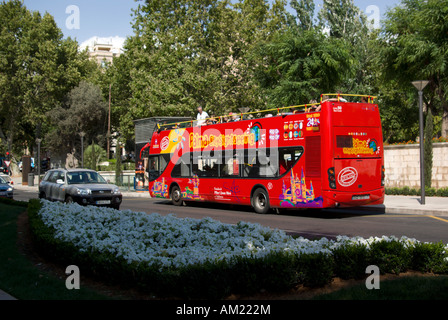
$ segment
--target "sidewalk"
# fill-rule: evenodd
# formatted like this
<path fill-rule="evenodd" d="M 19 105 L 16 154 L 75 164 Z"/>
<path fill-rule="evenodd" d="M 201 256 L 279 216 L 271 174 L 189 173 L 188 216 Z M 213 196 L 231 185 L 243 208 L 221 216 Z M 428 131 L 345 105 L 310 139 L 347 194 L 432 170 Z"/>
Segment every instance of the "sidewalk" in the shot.
<path fill-rule="evenodd" d="M 448 216 L 448 197 L 425 197 L 425 204 L 421 206 L 421 196 L 396 196 L 386 195 L 384 205 L 385 209 L 385 213 L 394 214 L 401 214 L 399 213 L 410 214 L 432 215 L 439 216 Z"/>

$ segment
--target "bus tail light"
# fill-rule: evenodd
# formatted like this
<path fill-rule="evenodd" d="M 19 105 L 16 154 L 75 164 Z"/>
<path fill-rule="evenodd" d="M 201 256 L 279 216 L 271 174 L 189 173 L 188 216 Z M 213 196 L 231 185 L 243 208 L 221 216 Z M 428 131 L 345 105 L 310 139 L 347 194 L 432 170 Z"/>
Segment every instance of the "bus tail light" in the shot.
<path fill-rule="evenodd" d="M 385 186 L 385 168 L 383 164 L 381 171 L 381 186 Z"/>
<path fill-rule="evenodd" d="M 332 167 L 328 169 L 328 175 L 329 185 L 331 189 L 336 189 L 336 182 L 335 173 L 335 169 L 336 168 Z"/>

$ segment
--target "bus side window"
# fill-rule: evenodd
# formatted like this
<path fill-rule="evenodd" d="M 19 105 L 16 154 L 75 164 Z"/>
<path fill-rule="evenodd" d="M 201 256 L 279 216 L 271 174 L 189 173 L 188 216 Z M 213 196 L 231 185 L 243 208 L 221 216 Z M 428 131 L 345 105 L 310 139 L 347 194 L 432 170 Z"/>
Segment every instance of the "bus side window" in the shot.
<path fill-rule="evenodd" d="M 190 154 L 186 154 L 182 155 L 182 156 L 178 161 L 176 165 L 173 168 L 171 175 L 173 177 L 190 177 L 191 175 L 190 168 L 191 170 L 191 163 Z"/>
<path fill-rule="evenodd" d="M 278 174 L 278 149 L 273 150 L 272 154 L 270 149 L 258 149 L 257 159 L 260 164 L 259 171 L 259 176 L 262 177 L 267 177 L 271 178 L 277 176 Z"/>
<path fill-rule="evenodd" d="M 232 150 L 234 151 L 230 154 L 228 154 L 224 153 L 222 156 L 220 168 L 220 176 L 223 177 L 239 177 L 240 175 L 240 164 L 242 163 L 243 155 L 243 150 Z"/>
<path fill-rule="evenodd" d="M 289 171 L 301 157 L 303 153 L 303 147 L 299 146 L 300 147 L 290 148 L 285 148 L 279 149 L 279 175 L 282 175 Z"/>

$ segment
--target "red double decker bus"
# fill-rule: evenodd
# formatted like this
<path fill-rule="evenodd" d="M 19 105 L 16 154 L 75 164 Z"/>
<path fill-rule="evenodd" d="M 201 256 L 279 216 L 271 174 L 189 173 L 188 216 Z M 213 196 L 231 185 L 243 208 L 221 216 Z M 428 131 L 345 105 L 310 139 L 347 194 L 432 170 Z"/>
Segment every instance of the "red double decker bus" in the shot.
<path fill-rule="evenodd" d="M 272 208 L 326 208 L 382 204 L 384 199 L 384 165 L 381 123 L 378 105 L 371 102 L 373 97 L 350 95 L 350 99 L 363 99 L 363 102 L 347 102 L 338 94 L 336 98 L 325 100 L 319 104 L 305 105 L 268 110 L 262 114 L 255 112 L 236 115 L 241 118 L 231 122 L 218 121 L 214 124 L 197 126 L 194 121 L 162 127 L 152 135 L 148 165 L 149 191 L 151 196 L 171 199 L 174 205 L 180 205 L 185 201 L 206 201 L 246 205 L 250 205 L 259 213 L 266 213 Z"/>

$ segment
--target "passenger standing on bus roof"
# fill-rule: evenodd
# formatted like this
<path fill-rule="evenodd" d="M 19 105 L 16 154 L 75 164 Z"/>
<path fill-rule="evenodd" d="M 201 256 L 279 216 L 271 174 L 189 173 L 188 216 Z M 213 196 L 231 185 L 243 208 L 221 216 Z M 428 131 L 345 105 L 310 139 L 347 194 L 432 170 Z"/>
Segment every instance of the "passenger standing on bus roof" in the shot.
<path fill-rule="evenodd" d="M 196 109 L 198 110 L 197 119 L 197 126 L 201 126 L 205 124 L 205 119 L 209 118 L 209 116 L 207 112 L 203 111 L 202 107 L 200 106 Z"/>

